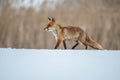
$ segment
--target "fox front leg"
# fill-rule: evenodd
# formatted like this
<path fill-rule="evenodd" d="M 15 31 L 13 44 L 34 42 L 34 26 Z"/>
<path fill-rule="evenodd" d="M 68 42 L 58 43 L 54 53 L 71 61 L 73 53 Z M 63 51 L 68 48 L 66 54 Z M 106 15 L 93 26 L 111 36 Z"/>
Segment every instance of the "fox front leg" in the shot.
<path fill-rule="evenodd" d="M 63 42 L 64 49 L 67 49 L 67 47 L 64 39 Z"/>
<path fill-rule="evenodd" d="M 54 49 L 56 49 L 60 46 L 61 42 L 62 41 L 58 39 L 56 45 Z"/>

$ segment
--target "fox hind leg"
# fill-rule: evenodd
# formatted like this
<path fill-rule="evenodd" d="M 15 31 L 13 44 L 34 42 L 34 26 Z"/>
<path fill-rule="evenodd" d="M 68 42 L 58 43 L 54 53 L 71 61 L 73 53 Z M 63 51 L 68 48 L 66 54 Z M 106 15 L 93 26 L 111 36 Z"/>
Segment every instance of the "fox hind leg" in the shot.
<path fill-rule="evenodd" d="M 79 42 L 77 40 L 76 43 L 72 48 L 73 49 L 79 45 Z"/>
<path fill-rule="evenodd" d="M 82 44 L 84 45 L 86 50 L 88 49 L 88 45 L 85 43 Z"/>

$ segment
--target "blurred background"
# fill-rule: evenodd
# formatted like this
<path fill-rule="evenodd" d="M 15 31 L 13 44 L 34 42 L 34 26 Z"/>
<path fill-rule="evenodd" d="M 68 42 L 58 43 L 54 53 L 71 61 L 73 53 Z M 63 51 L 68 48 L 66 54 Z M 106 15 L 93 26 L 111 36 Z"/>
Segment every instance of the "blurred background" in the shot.
<path fill-rule="evenodd" d="M 120 49 L 120 0 L 0 0 L 0 47 L 3 48 L 19 48 L 48 49 L 53 49 L 56 43 L 55 44 L 55 39 L 53 35 L 49 32 L 44 31 L 44 26 L 45 28 L 48 22 L 47 18 L 50 17 L 54 17 L 59 24 L 64 25 L 69 25 L 78 26 L 87 31 L 92 38 L 99 43 L 105 48 L 107 49 L 118 50 Z M 69 49 L 76 43 L 73 41 L 66 41 L 67 45 Z M 84 49 L 84 47 L 81 43 L 76 49 Z M 62 45 L 58 48 L 63 49 Z"/>

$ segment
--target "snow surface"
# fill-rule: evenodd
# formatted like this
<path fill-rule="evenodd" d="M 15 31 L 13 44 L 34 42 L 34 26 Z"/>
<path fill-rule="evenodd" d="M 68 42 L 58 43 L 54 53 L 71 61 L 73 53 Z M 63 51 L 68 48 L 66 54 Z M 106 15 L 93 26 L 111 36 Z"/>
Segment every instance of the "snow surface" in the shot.
<path fill-rule="evenodd" d="M 0 80 L 120 80 L 120 51 L 114 50 L 115 51 L 111 50 L 48 50 L 42 49 L 38 50 L 32 49 L 0 49 Z"/>

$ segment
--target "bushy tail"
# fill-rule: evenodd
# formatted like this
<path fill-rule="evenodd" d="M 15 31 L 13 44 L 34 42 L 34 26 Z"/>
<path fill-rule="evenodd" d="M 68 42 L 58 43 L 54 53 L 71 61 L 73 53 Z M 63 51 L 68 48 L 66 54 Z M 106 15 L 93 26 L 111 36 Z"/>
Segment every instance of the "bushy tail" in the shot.
<path fill-rule="evenodd" d="M 100 44 L 93 40 L 88 36 L 87 35 L 87 40 L 86 41 L 87 45 L 88 45 L 93 48 L 98 49 L 103 49 L 103 48 Z"/>

